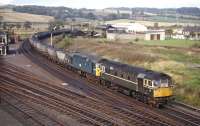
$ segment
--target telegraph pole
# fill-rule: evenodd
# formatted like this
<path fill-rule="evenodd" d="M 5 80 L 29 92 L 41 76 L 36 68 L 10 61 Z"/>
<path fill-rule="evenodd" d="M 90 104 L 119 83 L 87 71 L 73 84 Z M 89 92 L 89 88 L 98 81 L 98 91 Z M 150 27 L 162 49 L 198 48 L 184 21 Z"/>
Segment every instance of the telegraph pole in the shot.
<path fill-rule="evenodd" d="M 53 39 L 52 41 L 53 37 L 53 31 L 55 31 L 56 27 L 56 25 L 51 31 L 51 47 L 53 47 Z"/>

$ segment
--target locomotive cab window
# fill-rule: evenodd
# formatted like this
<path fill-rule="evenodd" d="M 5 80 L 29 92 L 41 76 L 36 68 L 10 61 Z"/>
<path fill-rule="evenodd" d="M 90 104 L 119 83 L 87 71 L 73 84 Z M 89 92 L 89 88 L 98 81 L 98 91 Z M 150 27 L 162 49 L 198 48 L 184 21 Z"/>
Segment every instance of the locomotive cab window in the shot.
<path fill-rule="evenodd" d="M 148 82 L 148 86 L 152 87 L 153 85 L 152 86 L 152 81 L 149 80 Z"/>
<path fill-rule="evenodd" d="M 102 66 L 101 69 L 104 73 L 105 71 L 105 66 Z"/>
<path fill-rule="evenodd" d="M 144 84 L 147 84 L 147 80 L 143 81 L 146 83 Z"/>
<path fill-rule="evenodd" d="M 110 69 L 105 69 L 105 72 L 110 73 L 111 73 Z"/>
<path fill-rule="evenodd" d="M 144 79 L 144 86 L 147 86 L 148 84 L 148 80 Z"/>

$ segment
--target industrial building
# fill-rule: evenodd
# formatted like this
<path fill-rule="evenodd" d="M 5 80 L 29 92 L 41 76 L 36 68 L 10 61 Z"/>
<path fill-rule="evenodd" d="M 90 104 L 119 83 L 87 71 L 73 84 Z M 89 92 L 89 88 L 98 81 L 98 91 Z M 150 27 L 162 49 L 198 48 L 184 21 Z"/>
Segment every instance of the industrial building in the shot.
<path fill-rule="evenodd" d="M 4 32 L 0 32 L 0 55 L 7 55 L 8 49 L 8 41 L 7 34 Z"/>
<path fill-rule="evenodd" d="M 149 30 L 145 32 L 145 40 L 165 40 L 165 30 Z"/>
<path fill-rule="evenodd" d="M 187 39 L 194 40 L 200 40 L 200 27 L 199 26 L 195 26 L 191 27 L 192 26 L 188 26 L 183 29 L 183 34 Z"/>
<path fill-rule="evenodd" d="M 108 40 L 136 40 L 134 39 L 141 40 L 165 40 L 165 30 L 159 29 L 149 29 L 145 26 L 141 24 L 135 23 L 120 23 L 112 25 L 112 28 L 108 29 L 106 35 Z"/>

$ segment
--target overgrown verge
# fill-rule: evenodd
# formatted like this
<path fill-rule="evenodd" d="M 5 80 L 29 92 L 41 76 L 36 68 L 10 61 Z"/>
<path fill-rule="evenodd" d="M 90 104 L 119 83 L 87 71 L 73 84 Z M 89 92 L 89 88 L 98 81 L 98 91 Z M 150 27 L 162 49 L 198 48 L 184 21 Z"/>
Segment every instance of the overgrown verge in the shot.
<path fill-rule="evenodd" d="M 180 45 L 177 49 L 176 47 L 172 48 L 168 48 L 164 46 L 151 46 L 139 44 L 132 43 L 116 42 L 110 42 L 104 39 L 87 39 L 83 38 L 67 39 L 66 38 L 61 41 L 58 44 L 68 50 L 78 51 L 87 53 L 94 54 L 110 59 L 142 67 L 149 69 L 166 73 L 170 75 L 173 79 L 175 83 L 174 93 L 177 100 L 196 106 L 200 107 L 200 66 L 200 52 L 196 51 L 190 50 L 190 46 L 187 46 L 188 49 L 182 48 L 184 46 Z M 177 44 L 176 42 L 176 46 L 178 46 Z"/>

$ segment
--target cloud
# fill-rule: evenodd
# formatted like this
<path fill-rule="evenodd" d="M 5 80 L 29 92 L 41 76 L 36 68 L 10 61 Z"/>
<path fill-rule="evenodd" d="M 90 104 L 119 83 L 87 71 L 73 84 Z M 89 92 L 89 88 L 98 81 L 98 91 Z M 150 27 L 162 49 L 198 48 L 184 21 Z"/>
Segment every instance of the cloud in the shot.
<path fill-rule="evenodd" d="M 10 4 L 14 1 L 12 0 L 0 0 L 0 5 L 3 5 Z"/>

